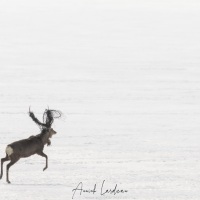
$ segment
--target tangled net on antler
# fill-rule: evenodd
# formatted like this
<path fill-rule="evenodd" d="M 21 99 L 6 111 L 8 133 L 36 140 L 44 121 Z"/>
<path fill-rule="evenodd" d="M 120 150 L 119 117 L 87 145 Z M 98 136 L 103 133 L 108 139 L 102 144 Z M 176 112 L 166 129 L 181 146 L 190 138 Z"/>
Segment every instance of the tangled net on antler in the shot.
<path fill-rule="evenodd" d="M 30 107 L 29 110 L 29 115 L 32 119 L 40 128 L 40 129 L 51 128 L 51 126 L 56 118 L 60 118 L 62 115 L 61 111 L 57 110 L 54 110 L 46 109 L 43 115 L 43 123 L 42 123 L 35 117 L 34 113 L 30 111 Z"/>

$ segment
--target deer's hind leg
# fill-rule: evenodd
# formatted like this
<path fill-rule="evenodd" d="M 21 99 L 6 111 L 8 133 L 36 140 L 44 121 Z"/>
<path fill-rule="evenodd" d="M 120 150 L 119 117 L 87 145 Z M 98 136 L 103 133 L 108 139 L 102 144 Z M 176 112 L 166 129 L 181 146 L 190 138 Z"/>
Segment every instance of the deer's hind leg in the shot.
<path fill-rule="evenodd" d="M 0 180 L 3 176 L 3 164 L 4 162 L 9 160 L 9 158 L 7 154 L 6 153 L 6 157 L 1 159 L 1 171 Z"/>
<path fill-rule="evenodd" d="M 11 158 L 11 162 L 7 164 L 7 182 L 10 183 L 11 183 L 9 180 L 9 168 L 17 162 L 20 158 L 17 156 L 12 156 Z"/>

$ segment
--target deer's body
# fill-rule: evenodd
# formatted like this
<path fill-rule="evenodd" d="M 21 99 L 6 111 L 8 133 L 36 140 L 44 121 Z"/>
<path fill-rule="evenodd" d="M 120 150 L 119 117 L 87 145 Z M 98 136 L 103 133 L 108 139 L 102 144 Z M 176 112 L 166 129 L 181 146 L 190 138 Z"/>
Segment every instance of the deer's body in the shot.
<path fill-rule="evenodd" d="M 44 169 L 43 170 L 47 169 L 48 165 L 48 159 L 47 155 L 43 153 L 44 146 L 47 144 L 48 145 L 50 145 L 50 139 L 54 133 L 55 134 L 57 133 L 51 128 L 48 129 L 43 129 L 43 131 L 39 134 L 38 135 L 29 137 L 29 138 L 17 141 L 10 144 L 6 147 L 6 157 L 1 159 L 1 172 L 0 179 L 2 178 L 3 174 L 3 163 L 6 161 L 10 160 L 10 162 L 7 166 L 7 182 L 10 183 L 9 178 L 9 168 L 14 164 L 21 158 L 23 158 L 28 157 L 32 155 L 37 154 L 41 156 L 46 158 L 46 165 Z"/>
<path fill-rule="evenodd" d="M 43 150 L 44 146 L 39 138 L 32 138 L 30 139 L 26 139 L 18 141 L 8 145 L 6 149 L 6 153 L 10 158 L 13 154 L 16 156 L 20 156 L 22 158 L 28 157 L 35 154 L 39 151 Z"/>

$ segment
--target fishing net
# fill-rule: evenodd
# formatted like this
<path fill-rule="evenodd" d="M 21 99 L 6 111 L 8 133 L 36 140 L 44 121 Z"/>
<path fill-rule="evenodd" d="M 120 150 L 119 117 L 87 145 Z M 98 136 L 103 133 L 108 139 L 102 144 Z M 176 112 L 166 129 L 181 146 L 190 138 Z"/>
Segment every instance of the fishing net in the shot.
<path fill-rule="evenodd" d="M 43 123 L 38 120 L 35 116 L 33 112 L 30 111 L 30 108 L 29 111 L 29 115 L 32 119 L 40 128 L 40 129 L 51 128 L 51 126 L 56 118 L 61 118 L 62 114 L 61 111 L 57 110 L 54 110 L 46 109 L 43 115 Z"/>

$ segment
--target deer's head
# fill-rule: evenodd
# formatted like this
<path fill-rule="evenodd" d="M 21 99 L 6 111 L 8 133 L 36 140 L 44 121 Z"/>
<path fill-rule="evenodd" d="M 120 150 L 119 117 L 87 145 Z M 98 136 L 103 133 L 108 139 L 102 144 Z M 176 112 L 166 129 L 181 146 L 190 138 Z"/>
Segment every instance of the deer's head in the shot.
<path fill-rule="evenodd" d="M 50 139 L 54 134 L 58 133 L 52 128 L 50 128 L 48 129 L 49 137 Z"/>

